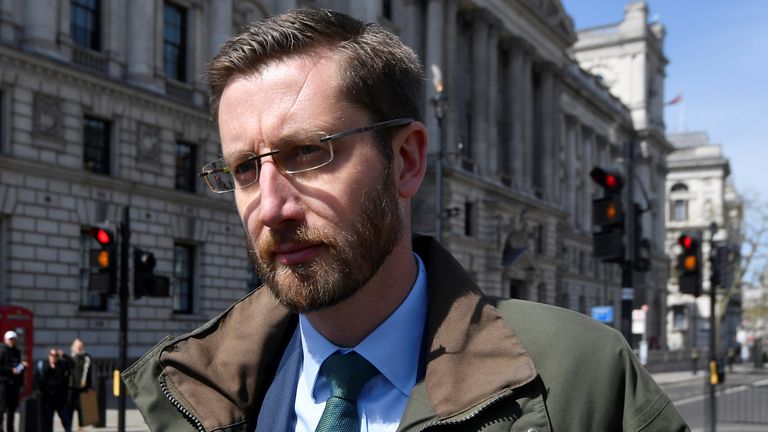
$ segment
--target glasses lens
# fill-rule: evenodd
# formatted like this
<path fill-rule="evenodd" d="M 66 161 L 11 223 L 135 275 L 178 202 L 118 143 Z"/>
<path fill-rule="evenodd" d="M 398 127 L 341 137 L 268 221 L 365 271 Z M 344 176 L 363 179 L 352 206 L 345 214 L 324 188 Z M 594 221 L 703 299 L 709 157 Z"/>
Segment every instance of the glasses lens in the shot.
<path fill-rule="evenodd" d="M 234 189 L 234 181 L 228 167 L 226 167 L 224 161 L 220 159 L 207 164 L 202 169 L 203 173 L 205 173 L 204 178 L 209 187 L 215 192 L 226 192 Z"/>
<path fill-rule="evenodd" d="M 258 156 L 254 154 L 243 155 L 242 159 L 233 160 L 229 169 L 236 185 L 236 187 L 240 188 L 251 185 L 256 182 L 258 178 L 259 168 Z"/>
<path fill-rule="evenodd" d="M 286 173 L 296 173 L 311 170 L 328 164 L 333 158 L 333 153 L 330 141 L 321 142 L 319 138 L 315 141 L 306 143 L 288 143 L 279 147 L 278 153 L 273 156 L 276 161 Z"/>

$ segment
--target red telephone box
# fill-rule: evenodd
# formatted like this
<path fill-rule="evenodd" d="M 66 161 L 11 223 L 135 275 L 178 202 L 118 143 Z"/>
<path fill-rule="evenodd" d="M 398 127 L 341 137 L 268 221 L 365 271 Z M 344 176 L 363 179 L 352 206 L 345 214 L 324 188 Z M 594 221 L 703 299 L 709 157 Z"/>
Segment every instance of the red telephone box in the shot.
<path fill-rule="evenodd" d="M 21 398 L 30 395 L 32 391 L 32 384 L 34 365 L 33 353 L 34 339 L 33 314 L 29 309 L 11 305 L 0 305 L 0 335 L 4 335 L 7 330 L 13 330 L 18 334 L 17 345 L 22 354 L 22 359 L 26 361 L 28 365 L 24 374 L 24 385 L 21 392 Z"/>

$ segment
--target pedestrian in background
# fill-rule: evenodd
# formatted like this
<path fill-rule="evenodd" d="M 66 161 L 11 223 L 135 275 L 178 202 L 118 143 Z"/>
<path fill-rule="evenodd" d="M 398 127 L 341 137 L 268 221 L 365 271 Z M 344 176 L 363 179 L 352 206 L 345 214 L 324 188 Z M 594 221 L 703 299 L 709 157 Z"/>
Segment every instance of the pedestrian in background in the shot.
<path fill-rule="evenodd" d="M 72 410 L 69 404 L 69 387 L 71 368 L 71 362 L 63 356 L 63 351 L 53 347 L 48 350 L 47 359 L 38 361 L 34 377 L 34 389 L 39 392 L 42 411 L 42 432 L 52 432 L 54 413 L 58 414 L 65 432 L 72 432 Z"/>
<path fill-rule="evenodd" d="M 8 432 L 14 432 L 14 421 L 15 413 L 19 404 L 19 400 L 20 390 L 23 384 L 24 371 L 27 364 L 22 359 L 21 353 L 16 345 L 18 336 L 16 332 L 10 330 L 4 333 L 4 342 L 0 348 L 0 432 L 3 432 L 3 416 L 5 416 L 5 430 Z"/>
<path fill-rule="evenodd" d="M 82 393 L 92 388 L 91 375 L 91 371 L 92 357 L 86 352 L 84 342 L 78 337 L 72 342 L 71 349 L 71 354 L 72 368 L 69 381 L 70 393 L 69 404 L 73 413 L 72 418 L 74 418 L 74 410 L 78 411 L 78 425 L 83 425 L 83 415 L 80 397 Z"/>

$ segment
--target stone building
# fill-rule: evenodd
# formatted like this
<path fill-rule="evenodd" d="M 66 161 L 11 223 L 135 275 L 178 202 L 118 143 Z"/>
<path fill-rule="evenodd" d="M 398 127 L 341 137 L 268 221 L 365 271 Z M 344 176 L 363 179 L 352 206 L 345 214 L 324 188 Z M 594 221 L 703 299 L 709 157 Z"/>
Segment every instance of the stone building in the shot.
<path fill-rule="evenodd" d="M 104 224 L 116 230 L 126 206 L 130 208 L 131 246 L 154 252 L 157 273 L 170 276 L 172 297 L 130 300 L 129 357 L 138 356 L 167 334 L 178 334 L 201 324 L 255 287 L 243 244 L 241 226 L 230 196 L 215 196 L 196 180 L 195 173 L 203 163 L 218 157 L 218 136 L 209 123 L 203 74 L 206 61 L 222 42 L 248 21 L 296 7 L 331 7 L 391 28 L 423 58 L 429 76 L 434 64 L 442 70 L 446 99 L 441 123 L 436 119 L 435 89 L 427 84 L 424 99 L 425 121 L 431 133 L 430 168 L 425 185 L 413 205 L 416 230 L 435 234 L 438 143 L 443 142 L 443 240 L 487 293 L 558 304 L 587 314 L 594 305 L 611 305 L 620 310 L 620 269 L 592 258 L 591 200 L 600 194 L 587 175 L 592 166 L 617 162 L 626 139 L 641 137 L 639 174 L 653 202 L 663 203 L 664 143 L 653 120 L 639 124 L 636 106 L 612 94 L 604 81 L 584 71 L 571 54 L 577 39 L 571 19 L 558 0 L 163 0 L 4 0 L 0 2 L 0 276 L 0 302 L 31 308 L 36 316 L 35 352 L 38 357 L 48 345 L 66 346 L 78 334 L 96 357 L 107 358 L 117 356 L 118 310 L 115 298 L 94 292 L 89 282 L 91 240 L 87 229 Z M 643 222 L 652 245 L 654 271 L 637 275 L 639 297 L 662 311 L 667 264 L 663 246 L 664 221 L 652 209 Z M 649 336 L 664 338 L 661 313 L 649 328 Z M 653 51 L 663 59 L 659 36 Z M 664 61 L 656 66 L 662 80 Z"/>
<path fill-rule="evenodd" d="M 673 259 L 679 255 L 677 240 L 682 233 L 697 233 L 701 239 L 702 263 L 702 295 L 696 299 L 691 295 L 681 293 L 675 275 L 669 279 L 667 301 L 669 309 L 667 324 L 667 339 L 670 350 L 709 347 L 710 287 L 711 264 L 708 259 L 712 244 L 711 224 L 715 223 L 718 229 L 714 238 L 728 245 L 734 250 L 738 250 L 743 218 L 743 204 L 733 185 L 730 175 L 730 164 L 720 145 L 711 143 L 706 133 L 691 132 L 668 135 L 669 140 L 674 144 L 676 150 L 667 157 L 669 171 L 666 182 L 668 194 L 667 211 L 667 251 Z M 736 328 L 740 323 L 740 295 L 736 295 L 729 304 L 721 333 L 726 346 L 735 339 Z M 725 289 L 732 289 L 727 283 Z"/>
<path fill-rule="evenodd" d="M 624 18 L 620 23 L 580 30 L 578 34 L 578 40 L 571 51 L 581 66 L 596 76 L 629 108 L 636 133 L 636 151 L 634 168 L 635 182 L 634 200 L 643 209 L 640 219 L 644 237 L 651 240 L 652 269 L 648 272 L 634 274 L 640 281 L 635 290 L 635 306 L 648 305 L 647 338 L 652 343 L 655 336 L 657 343 L 653 345 L 663 346 L 666 310 L 664 289 L 669 273 L 668 260 L 665 247 L 665 194 L 664 179 L 667 173 L 665 156 L 674 149 L 665 138 L 664 109 L 664 88 L 665 68 L 668 61 L 664 54 L 663 47 L 665 32 L 663 25 L 657 22 L 649 23 L 649 11 L 645 1 L 631 1 L 626 4 Z"/>

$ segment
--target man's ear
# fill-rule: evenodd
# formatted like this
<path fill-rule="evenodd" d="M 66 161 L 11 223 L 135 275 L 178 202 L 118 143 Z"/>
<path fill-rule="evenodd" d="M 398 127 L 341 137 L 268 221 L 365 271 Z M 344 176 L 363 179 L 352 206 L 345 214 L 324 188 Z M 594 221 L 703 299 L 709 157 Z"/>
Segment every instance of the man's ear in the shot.
<path fill-rule="evenodd" d="M 421 122 L 415 121 L 395 135 L 394 148 L 394 159 L 393 163 L 395 179 L 400 198 L 411 198 L 416 194 L 422 182 L 425 175 L 427 163 L 427 155 L 428 135 L 425 126 Z"/>

